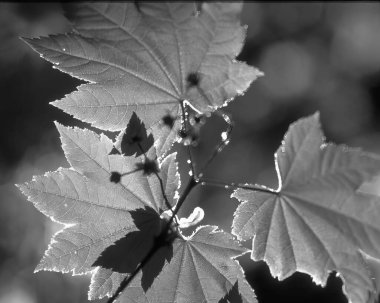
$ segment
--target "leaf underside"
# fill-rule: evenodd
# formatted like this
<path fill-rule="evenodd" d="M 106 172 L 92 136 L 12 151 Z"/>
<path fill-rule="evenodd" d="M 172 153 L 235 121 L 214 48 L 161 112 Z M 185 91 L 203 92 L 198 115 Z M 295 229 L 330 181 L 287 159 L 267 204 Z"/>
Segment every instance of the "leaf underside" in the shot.
<path fill-rule="evenodd" d="M 344 292 L 351 302 L 366 303 L 377 289 L 361 252 L 366 253 L 373 257 L 380 259 L 380 197 L 359 191 L 363 182 L 371 180 L 380 170 L 380 160 L 378 156 L 340 145 L 326 144 L 319 123 L 319 115 L 317 114 L 292 124 L 281 146 L 275 154 L 275 161 L 280 188 L 271 192 L 257 192 L 247 189 L 238 189 L 232 195 L 242 202 L 234 214 L 233 234 L 245 240 L 253 238 L 252 260 L 263 260 L 268 264 L 273 276 L 283 279 L 297 271 L 309 274 L 317 284 L 325 285 L 330 271 L 336 271 L 344 282 Z"/>
<path fill-rule="evenodd" d="M 245 31 L 239 20 L 242 3 L 203 3 L 198 13 L 194 3 L 142 3 L 137 6 L 133 3 L 73 3 L 67 5 L 66 15 L 74 28 L 71 33 L 24 40 L 45 59 L 53 63 L 56 68 L 86 82 L 75 91 L 52 104 L 79 119 L 103 130 L 120 131 L 126 129 L 129 121 L 132 132 L 121 132 L 116 142 L 87 130 L 65 127 L 57 123 L 66 157 L 71 166 L 47 173 L 19 186 L 35 207 L 53 220 L 66 225 L 55 235 L 36 270 L 48 270 L 81 274 L 92 272 L 89 298 L 94 299 L 112 295 L 126 276 L 130 274 L 150 248 L 163 223 L 160 215 L 169 208 L 163 196 L 162 187 L 171 208 L 176 205 L 180 182 L 174 153 L 167 155 L 181 127 L 181 102 L 201 114 L 213 112 L 244 92 L 261 73 L 257 69 L 235 60 L 244 43 Z M 363 182 L 370 182 L 380 168 L 380 159 L 374 155 L 340 145 L 326 144 L 316 115 L 294 122 L 274 157 L 280 186 L 276 190 L 256 191 L 246 188 L 237 190 L 231 195 L 242 202 L 234 214 L 233 233 L 240 240 L 252 239 L 252 260 L 266 260 L 273 276 L 283 279 L 297 271 L 309 274 L 317 284 L 325 285 L 330 272 L 336 271 L 344 281 L 343 290 L 352 303 L 372 303 L 379 288 L 373 277 L 378 271 L 380 256 L 380 198 L 375 194 L 361 190 Z M 233 236 L 212 226 L 201 226 L 188 238 L 179 233 L 171 246 L 159 250 L 116 301 L 121 302 L 225 302 L 235 292 L 239 292 L 242 302 L 256 302 L 255 296 L 235 258 L 247 252 Z M 135 169 L 144 163 L 144 152 L 151 159 L 158 159 L 161 185 L 156 175 L 147 175 Z M 119 183 L 110 183 L 110 177 L 113 172 L 124 175 Z M 173 125 L 165 125 L 162 120 L 164 116 L 175 117 Z M 133 139 L 140 134 L 144 144 L 137 148 Z M 115 147 L 120 149 L 123 155 L 115 153 Z M 143 120 L 137 121 L 133 111 Z"/>
<path fill-rule="evenodd" d="M 177 138 L 177 133 L 180 127 L 179 118 L 172 129 L 162 126 L 159 121 L 166 115 L 180 116 L 180 102 L 187 100 L 192 107 L 201 113 L 210 112 L 224 105 L 238 94 L 242 94 L 261 73 L 257 69 L 235 60 L 243 45 L 245 37 L 245 28 L 240 25 L 239 16 L 243 3 L 204 3 L 199 14 L 194 3 L 143 3 L 139 4 L 139 11 L 134 3 L 78 3 L 67 5 L 67 18 L 71 21 L 74 31 L 70 33 L 24 40 L 45 59 L 55 64 L 57 69 L 90 83 L 79 86 L 77 90 L 52 104 L 79 119 L 104 130 L 117 131 L 125 129 L 133 110 L 154 133 L 159 133 L 158 144 L 168 149 Z M 196 74 L 199 78 L 197 85 L 192 85 L 188 78 L 190 74 Z"/>
<path fill-rule="evenodd" d="M 159 214 L 152 209 L 147 207 L 130 212 L 137 230 L 129 233 L 104 250 L 92 266 L 100 266 L 106 269 L 110 269 L 115 272 L 123 274 L 131 274 L 154 244 L 154 239 L 160 232 L 166 221 L 160 218 Z M 153 256 L 149 266 L 142 267 L 142 274 L 141 285 L 145 292 L 150 287 L 162 268 L 166 259 L 169 263 L 173 254 L 171 245 L 163 245 Z"/>
<path fill-rule="evenodd" d="M 56 124 L 61 136 L 62 146 L 71 168 L 60 168 L 54 172 L 49 172 L 42 176 L 35 176 L 31 182 L 18 185 L 22 191 L 34 205 L 38 209 L 53 220 L 66 225 L 64 229 L 55 234 L 44 256 L 35 271 L 48 270 L 81 274 L 94 270 L 92 265 L 106 248 L 129 233 L 139 231 L 132 217 L 132 213 L 147 207 L 159 214 L 167 210 L 159 181 L 156 176 L 146 176 L 140 171 L 124 176 L 119 184 L 111 183 L 109 179 L 112 171 L 118 171 L 124 173 L 134 170 L 136 164 L 141 163 L 144 157 L 126 157 L 119 155 L 108 155 L 113 147 L 113 142 L 103 135 L 99 136 L 91 131 L 66 127 Z M 163 182 L 164 189 L 169 202 L 173 208 L 177 200 L 177 191 L 180 183 L 175 160 L 176 154 L 171 154 L 161 161 L 159 174 Z"/>
<path fill-rule="evenodd" d="M 160 214 L 167 210 L 158 178 L 154 175 L 148 176 L 139 171 L 126 175 L 116 184 L 110 182 L 111 173 L 116 170 L 122 174 L 131 171 L 144 157 L 109 155 L 115 144 L 106 137 L 85 129 L 65 127 L 56 123 L 61 136 L 62 146 L 71 168 L 61 168 L 54 172 L 47 173 L 43 176 L 37 176 L 30 182 L 18 186 L 34 205 L 38 209 L 53 220 L 67 225 L 55 235 L 36 270 L 47 270 L 83 274 L 92 271 L 89 299 L 94 299 L 112 295 L 126 276 L 130 274 L 152 247 L 154 239 L 166 221 L 160 220 Z M 140 274 L 120 296 L 119 302 L 166 302 L 168 296 L 172 296 L 178 302 L 217 302 L 226 295 L 237 282 L 243 302 L 256 302 L 254 293 L 245 279 L 240 265 L 233 259 L 248 251 L 229 234 L 216 230 L 216 227 L 205 226 L 201 228 L 189 239 L 179 236 L 170 247 L 164 247 L 157 252 Z M 174 153 L 160 161 L 160 175 L 166 195 L 173 208 L 177 200 L 177 191 L 180 183 Z M 146 154 L 153 155 L 155 151 L 153 146 Z"/>
<path fill-rule="evenodd" d="M 207 302 L 214 303 L 219 302 L 237 283 L 242 302 L 257 302 L 253 291 L 246 281 L 242 270 L 237 261 L 231 259 L 246 253 L 247 249 L 241 247 L 237 241 L 233 239 L 231 235 L 217 230 L 216 226 L 201 226 L 188 238 L 177 238 L 173 244 L 173 255 L 170 263 L 166 262 L 161 272 L 154 281 L 151 288 L 145 293 L 140 286 L 141 274 L 134 279 L 126 291 L 122 293 L 116 302 L 144 302 L 149 303 L 172 302 Z"/>

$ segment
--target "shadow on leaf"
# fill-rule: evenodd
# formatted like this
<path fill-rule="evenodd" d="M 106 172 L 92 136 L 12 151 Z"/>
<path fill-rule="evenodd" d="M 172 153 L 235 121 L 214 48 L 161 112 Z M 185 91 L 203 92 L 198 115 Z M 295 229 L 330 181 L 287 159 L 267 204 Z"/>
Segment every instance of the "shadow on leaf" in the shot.
<path fill-rule="evenodd" d="M 155 237 L 159 235 L 161 228 L 165 226 L 166 222 L 150 207 L 144 207 L 130 212 L 136 227 L 140 230 L 131 232 L 126 235 L 104 250 L 92 266 L 100 266 L 121 273 L 132 273 L 154 245 Z M 154 280 L 162 270 L 165 260 L 170 261 L 173 255 L 172 245 L 165 245 L 163 244 L 156 252 L 147 264 L 142 269 L 142 286 L 145 292 L 151 286 Z"/>
<path fill-rule="evenodd" d="M 221 299 L 218 303 L 243 303 L 241 296 L 238 289 L 238 282 L 236 282 L 232 288 L 230 290 L 225 297 Z"/>
<path fill-rule="evenodd" d="M 152 147 L 154 143 L 154 139 L 152 134 L 148 135 L 146 130 L 145 125 L 138 117 L 134 111 L 128 124 L 125 132 L 122 138 L 121 145 L 121 153 L 127 156 L 131 156 L 135 154 L 136 158 L 137 157 L 148 151 Z"/>

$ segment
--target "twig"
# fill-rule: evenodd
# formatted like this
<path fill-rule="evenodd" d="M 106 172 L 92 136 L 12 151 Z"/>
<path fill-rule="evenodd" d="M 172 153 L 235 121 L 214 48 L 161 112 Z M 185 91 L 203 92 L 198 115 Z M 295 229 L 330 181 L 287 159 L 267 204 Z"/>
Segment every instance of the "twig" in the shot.
<path fill-rule="evenodd" d="M 156 252 L 163 244 L 159 239 L 165 236 L 168 232 L 174 219 L 180 208 L 183 204 L 186 198 L 190 192 L 197 184 L 193 176 L 192 176 L 185 188 L 183 193 L 179 198 L 176 206 L 169 220 L 166 224 L 164 229 L 161 232 L 155 239 L 154 244 L 147 254 L 136 268 L 131 275 L 125 278 L 121 283 L 115 293 L 106 303 L 113 303 L 129 284 L 144 266 L 146 265 Z"/>
<path fill-rule="evenodd" d="M 182 113 L 182 117 L 184 129 L 186 134 L 187 134 L 188 130 L 187 125 L 188 121 L 187 116 L 188 118 L 188 112 L 187 114 L 185 107 L 183 99 L 182 101 L 181 99 L 180 104 Z M 190 164 L 192 176 L 195 176 L 195 165 L 194 165 L 191 151 L 191 147 L 192 146 L 188 145 L 186 147 L 190 162 L 189 164 Z"/>
<path fill-rule="evenodd" d="M 209 158 L 205 163 L 198 176 L 198 179 L 202 177 L 203 173 L 219 153 L 223 150 L 225 146 L 229 143 L 234 124 L 232 120 L 228 114 L 219 110 L 213 112 L 221 117 L 222 117 L 227 124 L 227 130 L 223 133 L 225 134 L 224 139 L 222 136 L 222 141 L 218 144 Z"/>
<path fill-rule="evenodd" d="M 137 168 L 133 170 L 119 175 L 121 176 L 119 177 L 127 176 L 128 175 L 136 172 L 142 170 L 142 168 Z"/>
<path fill-rule="evenodd" d="M 147 254 L 132 273 L 132 274 L 124 279 L 121 283 L 113 296 L 108 299 L 107 303 L 113 303 L 117 298 L 124 290 L 135 277 L 139 272 L 149 261 L 160 247 L 157 241 L 155 241 L 154 244 Z"/>
<path fill-rule="evenodd" d="M 168 200 L 165 189 L 164 188 L 163 181 L 162 179 L 156 171 L 153 172 L 159 181 L 163 197 L 167 208 L 170 209 L 172 208 L 171 205 Z M 140 143 L 138 141 L 137 144 L 141 152 L 144 156 L 146 161 L 150 159 L 146 156 L 146 154 L 143 149 Z"/>
<path fill-rule="evenodd" d="M 200 185 L 205 186 L 214 186 L 223 188 L 227 189 L 236 188 L 246 189 L 254 191 L 262 192 L 267 193 L 279 195 L 278 191 L 272 190 L 272 189 L 260 186 L 243 184 L 239 183 L 227 183 L 222 181 L 205 178 L 200 178 L 199 181 Z"/>

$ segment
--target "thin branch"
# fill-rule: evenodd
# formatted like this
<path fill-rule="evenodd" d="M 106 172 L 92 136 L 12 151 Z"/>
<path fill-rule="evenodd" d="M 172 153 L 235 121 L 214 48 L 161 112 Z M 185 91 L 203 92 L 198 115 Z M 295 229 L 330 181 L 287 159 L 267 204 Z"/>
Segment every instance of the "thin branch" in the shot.
<path fill-rule="evenodd" d="M 146 265 L 160 247 L 158 241 L 155 241 L 154 244 L 147 254 L 136 268 L 132 273 L 132 274 L 124 279 L 121 283 L 113 296 L 108 299 L 107 303 L 113 303 L 117 298 L 124 290 L 130 283 L 144 266 Z"/>
<path fill-rule="evenodd" d="M 161 238 L 166 236 L 171 227 L 173 221 L 180 208 L 183 204 L 186 198 L 192 189 L 198 184 L 195 180 L 193 176 L 192 176 L 185 188 L 182 194 L 179 198 L 176 206 L 169 220 L 166 224 L 164 229 L 161 232 L 155 239 L 154 244 L 147 254 L 136 268 L 131 275 L 125 278 L 121 283 L 115 293 L 106 303 L 113 303 L 117 298 L 124 290 L 130 283 L 144 266 L 146 265 L 156 252 L 163 244 L 160 240 Z"/>
<path fill-rule="evenodd" d="M 110 182 L 117 183 L 119 183 L 120 182 L 122 177 L 129 175 L 138 171 L 142 170 L 144 168 L 137 168 L 133 170 L 125 173 L 121 174 L 120 173 L 116 171 L 112 171 L 110 177 Z"/>
<path fill-rule="evenodd" d="M 122 174 L 121 173 L 120 177 L 126 176 L 136 172 L 142 170 L 142 168 L 137 168 L 133 170 Z"/>
<path fill-rule="evenodd" d="M 183 193 L 182 194 L 179 198 L 175 208 L 169 221 L 168 220 L 169 226 L 173 222 L 174 218 L 177 214 L 184 202 L 186 198 L 190 192 L 198 183 L 195 179 L 192 175 L 186 186 Z"/>
<path fill-rule="evenodd" d="M 183 124 L 186 135 L 188 132 L 187 124 L 188 122 L 188 112 L 187 114 L 185 107 L 183 99 L 182 101 L 181 99 L 180 103 L 182 115 Z M 192 146 L 188 145 L 186 147 L 190 162 L 189 164 L 190 164 L 192 176 L 195 176 L 195 165 L 193 161 L 191 149 L 191 147 Z"/>
<path fill-rule="evenodd" d="M 272 190 L 272 189 L 260 186 L 243 184 L 239 183 L 229 183 L 217 180 L 210 179 L 206 178 L 201 178 L 200 177 L 199 182 L 202 186 L 214 186 L 226 189 L 231 189 L 231 188 L 235 189 L 238 188 L 267 193 L 279 195 L 278 191 Z"/>
<path fill-rule="evenodd" d="M 219 110 L 213 112 L 221 117 L 222 117 L 227 124 L 227 129 L 224 133 L 223 131 L 224 136 L 222 137 L 222 141 L 218 144 L 209 158 L 205 163 L 198 176 L 199 178 L 202 177 L 203 172 L 205 171 L 210 164 L 229 142 L 231 137 L 231 133 L 233 129 L 234 124 L 230 116 L 226 113 Z"/>
<path fill-rule="evenodd" d="M 171 209 L 171 205 L 168 200 L 164 186 L 162 178 L 159 175 L 155 170 L 154 173 L 155 175 L 159 181 L 161 189 L 162 194 L 167 208 L 170 209 Z M 143 149 L 140 143 L 138 141 L 137 144 L 140 150 L 143 154 L 145 158 L 146 161 L 150 159 L 146 156 L 146 154 Z"/>
<path fill-rule="evenodd" d="M 166 207 L 169 209 L 171 209 L 171 205 L 168 200 L 164 187 L 162 178 L 161 178 L 157 172 L 154 172 L 155 175 L 159 181 L 163 197 L 165 201 Z"/>

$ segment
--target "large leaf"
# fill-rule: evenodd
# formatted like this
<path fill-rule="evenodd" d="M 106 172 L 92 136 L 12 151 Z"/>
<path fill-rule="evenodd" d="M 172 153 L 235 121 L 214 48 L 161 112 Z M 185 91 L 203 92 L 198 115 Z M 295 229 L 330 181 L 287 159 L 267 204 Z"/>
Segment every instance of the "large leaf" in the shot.
<path fill-rule="evenodd" d="M 158 180 L 155 175 L 145 177 L 140 171 L 127 175 L 117 184 L 111 183 L 109 179 L 112 171 L 116 170 L 122 173 L 131 171 L 143 157 L 126 157 L 119 155 L 108 155 L 114 143 L 103 135 L 99 136 L 91 131 L 57 125 L 61 137 L 63 149 L 72 168 L 62 169 L 36 177 L 30 182 L 19 186 L 22 191 L 37 208 L 55 221 L 66 224 L 65 228 L 54 236 L 50 245 L 36 270 L 50 270 L 80 274 L 93 271 L 89 297 L 93 299 L 111 295 L 127 275 L 131 273 L 153 245 L 154 237 L 159 234 L 166 221 L 159 216 L 166 208 Z M 233 259 L 248 251 L 229 234 L 219 231 L 214 227 L 207 226 L 198 229 L 189 239 L 179 234 L 170 247 L 161 247 L 132 283 L 121 295 L 119 302 L 129 301 L 138 302 L 165 302 L 172 300 L 176 302 L 217 302 L 228 293 L 236 283 L 244 302 L 256 302 L 253 291 L 245 280 L 239 264 Z M 160 163 L 160 175 L 169 203 L 173 206 L 176 201 L 176 192 L 179 182 L 175 160 L 175 154 L 171 154 Z"/>
<path fill-rule="evenodd" d="M 140 171 L 124 176 L 118 184 L 110 183 L 111 172 L 117 171 L 122 174 L 134 170 L 137 164 L 142 162 L 144 157 L 126 157 L 119 155 L 108 155 L 114 143 L 103 135 L 99 136 L 88 130 L 67 128 L 57 124 L 57 127 L 61 134 L 62 145 L 67 158 L 73 168 L 68 169 L 61 168 L 54 172 L 47 173 L 43 176 L 37 176 L 30 182 L 18 186 L 33 204 L 38 209 L 53 220 L 66 225 L 63 229 L 54 236 L 44 256 L 36 270 L 49 270 L 65 272 L 71 271 L 75 274 L 82 274 L 97 268 L 93 264 L 105 249 L 130 233 L 139 231 L 142 226 L 150 222 L 136 224 L 137 220 L 132 216 L 148 207 L 158 216 L 147 218 L 155 224 L 161 213 L 167 209 L 160 183 L 156 175 L 146 176 Z M 175 205 L 177 198 L 177 191 L 179 184 L 179 177 L 174 153 L 162 160 L 159 173 L 166 196 L 171 207 Z M 103 282 L 96 279 L 96 269 L 92 282 L 95 286 Z M 152 233 L 151 237 L 160 230 L 155 229 Z M 136 241 L 149 241 L 141 238 Z M 155 153 L 153 148 L 148 154 Z"/>
<path fill-rule="evenodd" d="M 224 105 L 238 94 L 242 94 L 254 79 L 261 74 L 258 70 L 234 59 L 242 47 L 245 35 L 245 28 L 240 25 L 239 19 L 242 3 L 203 3 L 201 12 L 197 15 L 194 3 L 147 3 L 141 2 L 138 9 L 134 3 L 83 3 L 73 4 L 69 7 L 67 15 L 73 25 L 74 33 L 24 40 L 46 59 L 55 64 L 58 69 L 73 76 L 92 83 L 79 86 L 78 90 L 53 104 L 68 113 L 99 128 L 112 131 L 124 129 L 134 110 L 148 127 L 154 127 L 160 133 L 158 122 L 168 113 L 174 116 L 181 115 L 180 101 L 186 100 L 192 107 L 201 112 L 210 112 Z M 169 146 L 175 139 L 180 124 L 178 119 L 173 129 L 166 131 L 165 141 L 169 135 Z"/>
<path fill-rule="evenodd" d="M 145 293 L 142 291 L 140 279 L 142 278 L 140 274 L 121 295 L 117 301 L 121 303 L 134 302 L 145 302 L 150 303 L 173 302 L 189 303 L 202 302 L 215 303 L 222 299 L 237 282 L 239 292 L 242 298 L 242 302 L 257 302 L 253 291 L 245 279 L 241 268 L 237 261 L 231 259 L 237 257 L 247 252 L 230 234 L 220 231 L 214 226 L 202 226 L 195 231 L 189 238 L 183 237 L 178 237 L 173 244 L 173 256 L 170 262 L 166 262 L 161 272 L 153 283 L 151 288 Z M 108 283 L 110 286 L 116 284 Z M 108 281 L 112 278 L 107 277 Z M 111 293 L 115 291 L 110 289 Z"/>
<path fill-rule="evenodd" d="M 379 197 L 358 190 L 362 183 L 380 172 L 380 159 L 374 155 L 340 145 L 326 144 L 319 123 L 319 117 L 317 113 L 309 118 L 302 119 L 292 125 L 285 137 L 282 145 L 275 154 L 275 162 L 280 186 L 276 191 L 266 188 L 267 192 L 254 191 L 250 189 L 239 189 L 234 192 L 233 196 L 242 201 L 235 214 L 233 225 L 233 233 L 244 239 L 253 238 L 252 259 L 263 260 L 268 264 L 273 276 L 283 279 L 298 271 L 310 274 L 316 283 L 324 285 L 331 271 L 336 271 L 341 277 L 344 283 L 344 291 L 351 302 L 366 303 L 376 289 L 374 281 L 361 252 L 376 258 L 380 258 L 380 201 Z"/>

